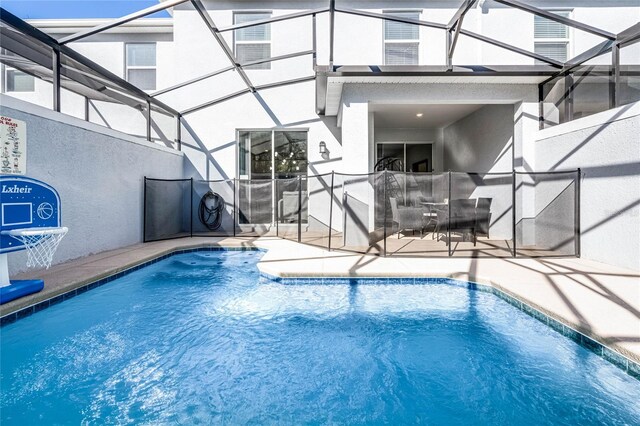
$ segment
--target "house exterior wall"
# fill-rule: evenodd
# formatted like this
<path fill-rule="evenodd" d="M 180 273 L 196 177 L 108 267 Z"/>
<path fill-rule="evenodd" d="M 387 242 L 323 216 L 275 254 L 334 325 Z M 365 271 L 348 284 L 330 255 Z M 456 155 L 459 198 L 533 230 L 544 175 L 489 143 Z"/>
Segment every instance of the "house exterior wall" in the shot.
<path fill-rule="evenodd" d="M 513 140 L 514 118 L 514 105 L 509 104 L 505 105 L 487 105 L 459 120 L 444 129 L 444 169 L 456 171 L 489 172 L 496 173 L 503 172 L 510 173 L 513 168 Z"/>
<path fill-rule="evenodd" d="M 640 102 L 631 104 L 580 119 L 539 132 L 535 141 L 536 166 L 542 170 L 566 170 L 582 168 L 581 193 L 581 251 L 582 257 L 638 270 L 640 266 L 640 152 L 638 146 L 638 136 L 640 132 Z M 536 211 L 540 212 L 549 201 L 544 195 L 553 193 L 546 184 L 536 187 Z M 546 238 L 543 234 L 537 238 Z"/>
<path fill-rule="evenodd" d="M 61 199 L 62 225 L 69 228 L 69 232 L 58 248 L 53 263 L 58 263 L 111 249 L 115 249 L 138 243 L 142 240 L 143 224 L 143 176 L 161 176 L 165 178 L 182 178 L 184 157 L 182 153 L 137 139 L 106 128 L 1 95 L 0 100 L 0 114 L 26 122 L 27 148 L 27 176 L 46 182 L 58 190 Z M 10 272 L 14 274 L 25 269 L 26 253 L 22 251 L 9 256 Z"/>

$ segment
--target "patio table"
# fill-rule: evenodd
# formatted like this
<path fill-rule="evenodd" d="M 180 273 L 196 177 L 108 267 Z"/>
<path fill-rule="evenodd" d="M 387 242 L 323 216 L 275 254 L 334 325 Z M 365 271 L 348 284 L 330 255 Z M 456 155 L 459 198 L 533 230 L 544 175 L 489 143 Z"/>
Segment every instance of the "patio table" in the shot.
<path fill-rule="evenodd" d="M 425 217 L 428 218 L 427 222 L 423 226 L 424 229 L 429 228 L 427 227 L 433 223 L 437 227 L 437 218 L 434 218 L 434 214 L 436 210 L 443 209 L 447 209 L 449 204 L 446 202 L 438 202 L 422 201 L 418 203 L 423 206 L 428 207 L 429 211 L 424 213 L 423 214 L 423 221 Z M 432 234 L 432 239 L 434 238 Z"/>

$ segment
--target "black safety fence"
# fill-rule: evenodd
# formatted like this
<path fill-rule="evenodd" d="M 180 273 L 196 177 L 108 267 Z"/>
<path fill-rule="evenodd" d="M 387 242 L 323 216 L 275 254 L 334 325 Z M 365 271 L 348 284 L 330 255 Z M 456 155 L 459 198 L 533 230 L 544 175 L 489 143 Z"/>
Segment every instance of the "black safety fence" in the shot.
<path fill-rule="evenodd" d="M 517 256 L 538 257 L 570 255 L 580 256 L 580 170 L 571 172 L 524 173 L 515 172 L 516 214 L 517 220 L 515 228 Z"/>
<path fill-rule="evenodd" d="M 143 222 L 143 241 L 148 242 L 185 237 L 193 235 L 192 204 L 192 197 L 193 179 L 153 179 L 144 177 Z"/>
<path fill-rule="evenodd" d="M 330 250 L 386 256 L 471 257 L 540 257 L 580 255 L 580 170 L 573 171 L 484 173 L 465 172 L 417 173 L 383 171 L 366 174 L 329 173 L 318 175 L 299 175 L 280 179 L 170 180 L 145 178 L 144 199 L 144 242 L 183 237 L 249 237 L 272 236 Z"/>

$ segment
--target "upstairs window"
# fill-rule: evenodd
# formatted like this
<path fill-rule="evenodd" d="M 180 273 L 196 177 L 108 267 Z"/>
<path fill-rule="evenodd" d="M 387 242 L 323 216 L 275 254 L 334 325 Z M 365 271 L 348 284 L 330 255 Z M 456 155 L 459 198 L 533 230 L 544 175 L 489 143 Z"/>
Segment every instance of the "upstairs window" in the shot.
<path fill-rule="evenodd" d="M 126 68 L 125 72 L 126 80 L 143 90 L 156 90 L 156 43 L 126 43 L 126 56 L 125 60 Z"/>
<path fill-rule="evenodd" d="M 234 31 L 234 50 L 237 60 L 241 64 L 271 57 L 271 41 L 270 24 L 265 24 L 256 26 L 240 29 Z M 234 14 L 234 24 L 238 24 L 270 18 L 271 14 L 267 12 L 238 12 Z M 267 70 L 271 68 L 269 61 L 264 63 L 248 66 L 243 68 L 250 70 Z"/>
<path fill-rule="evenodd" d="M 569 56 L 569 50 L 570 38 L 569 27 L 565 25 L 539 16 L 534 16 L 534 51 L 539 54 L 565 63 Z M 570 11 L 550 11 L 553 13 L 569 19 Z M 545 64 L 545 62 L 536 60 L 536 64 Z"/>
<path fill-rule="evenodd" d="M 389 65 L 417 65 L 419 62 L 419 28 L 417 25 L 385 20 L 384 23 L 384 64 Z M 419 19 L 419 12 L 385 12 L 385 14 L 404 18 L 415 19 Z"/>
<path fill-rule="evenodd" d="M 5 69 L 5 92 L 31 92 L 35 91 L 35 80 L 33 76 L 22 71 L 7 66 Z"/>

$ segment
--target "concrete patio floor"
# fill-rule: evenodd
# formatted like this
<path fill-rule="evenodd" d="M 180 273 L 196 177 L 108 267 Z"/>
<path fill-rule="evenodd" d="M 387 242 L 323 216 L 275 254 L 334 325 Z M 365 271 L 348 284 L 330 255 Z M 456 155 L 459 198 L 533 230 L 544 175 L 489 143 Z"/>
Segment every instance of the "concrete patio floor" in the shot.
<path fill-rule="evenodd" d="M 526 303 L 635 361 L 640 363 L 640 272 L 577 258 L 515 258 L 417 257 L 395 256 L 387 257 L 335 251 L 329 252 L 321 248 L 272 237 L 254 238 L 188 238 L 135 245 L 89 256 L 57 265 L 45 271 L 31 271 L 11 278 L 17 279 L 40 278 L 45 279 L 45 290 L 0 306 L 0 315 L 3 316 L 171 252 L 180 249 L 214 246 L 239 247 L 258 247 L 268 249 L 258 266 L 262 273 L 283 277 L 448 277 L 491 285 Z"/>

